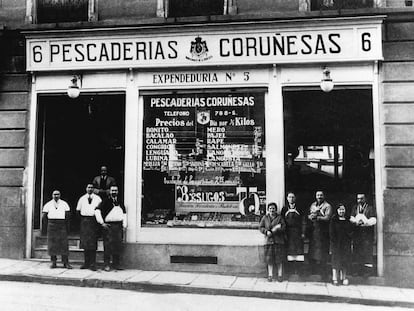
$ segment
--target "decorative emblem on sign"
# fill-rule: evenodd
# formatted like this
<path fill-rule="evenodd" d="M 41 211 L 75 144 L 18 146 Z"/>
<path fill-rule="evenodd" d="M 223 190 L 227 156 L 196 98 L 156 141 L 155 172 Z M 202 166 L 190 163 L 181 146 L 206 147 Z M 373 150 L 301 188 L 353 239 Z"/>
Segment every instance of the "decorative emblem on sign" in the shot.
<path fill-rule="evenodd" d="M 209 123 L 210 121 L 210 112 L 208 111 L 200 111 L 198 112 L 197 113 L 197 122 L 202 125 L 205 125 Z"/>
<path fill-rule="evenodd" d="M 208 49 L 206 41 L 204 40 L 199 36 L 197 36 L 194 41 L 191 41 L 191 47 L 190 49 L 191 57 L 186 56 L 186 59 L 193 61 L 199 62 L 208 60 L 212 58 L 213 57 L 208 55 Z"/>

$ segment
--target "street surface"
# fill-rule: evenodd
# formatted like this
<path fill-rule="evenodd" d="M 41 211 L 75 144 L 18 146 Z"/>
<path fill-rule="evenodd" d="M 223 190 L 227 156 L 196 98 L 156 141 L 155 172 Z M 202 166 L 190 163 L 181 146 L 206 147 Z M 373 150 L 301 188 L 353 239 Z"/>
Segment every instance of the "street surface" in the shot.
<path fill-rule="evenodd" d="M 0 311 L 92 311 L 96 310 L 103 311 L 124 311 L 135 310 L 144 311 L 148 310 L 179 311 L 195 310 L 200 311 L 222 311 L 235 310 L 239 311 L 262 310 L 302 311 L 306 310 L 331 311 L 349 310 L 354 311 L 383 311 L 392 309 L 394 311 L 410 309 L 384 307 L 366 306 L 351 304 L 347 304 L 267 299 L 258 298 L 185 294 L 139 292 L 123 290 L 50 285 L 33 283 L 11 282 L 0 281 Z"/>

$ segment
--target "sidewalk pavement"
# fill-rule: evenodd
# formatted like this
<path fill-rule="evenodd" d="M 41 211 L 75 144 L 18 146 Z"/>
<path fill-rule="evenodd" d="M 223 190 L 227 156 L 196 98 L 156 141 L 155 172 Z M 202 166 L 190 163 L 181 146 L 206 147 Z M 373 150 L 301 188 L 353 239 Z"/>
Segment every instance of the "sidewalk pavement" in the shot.
<path fill-rule="evenodd" d="M 335 286 L 329 283 L 315 282 L 268 282 L 266 278 L 232 276 L 212 274 L 164 271 L 147 271 L 130 269 L 106 272 L 102 270 L 95 271 L 85 270 L 80 270 L 78 264 L 71 270 L 62 268 L 50 269 L 50 262 L 43 261 L 0 259 L 0 281 L 17 281 L 85 287 L 93 287 L 158 292 L 174 292 L 266 298 L 345 303 L 384 306 L 394 306 L 414 308 L 414 289 L 381 286 L 361 285 Z"/>

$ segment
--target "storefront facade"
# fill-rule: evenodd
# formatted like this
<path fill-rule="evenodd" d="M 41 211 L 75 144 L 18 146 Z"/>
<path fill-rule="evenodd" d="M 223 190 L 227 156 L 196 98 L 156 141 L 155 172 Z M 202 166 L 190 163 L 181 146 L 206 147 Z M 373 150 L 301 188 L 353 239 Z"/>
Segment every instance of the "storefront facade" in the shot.
<path fill-rule="evenodd" d="M 33 75 L 29 130 L 28 167 L 26 207 L 26 254 L 31 257 L 34 237 L 41 232 L 40 207 L 57 186 L 72 205 L 102 163 L 109 165 L 119 182 L 127 208 L 128 222 L 124 264 L 143 269 L 191 270 L 230 273 L 261 273 L 264 269 L 261 247 L 263 238 L 256 228 L 268 202 L 275 202 L 282 208 L 286 191 L 295 190 L 304 206 L 310 205 L 314 191 L 324 189 L 333 204 L 345 200 L 351 204 L 356 191 L 366 191 L 377 208 L 378 217 L 376 255 L 378 275 L 384 273 L 382 236 L 383 202 L 382 170 L 384 159 L 381 149 L 380 100 L 378 61 L 382 60 L 382 16 L 273 23 L 196 26 L 190 29 L 170 27 L 156 37 L 152 31 L 134 28 L 73 31 L 27 32 L 27 69 Z M 363 183 L 367 176 L 351 172 L 351 152 L 360 152 L 370 167 L 368 185 Z M 327 66 L 335 85 L 331 93 L 320 92 L 322 72 Z M 74 74 L 78 79 L 81 95 L 75 99 L 69 99 L 65 92 Z M 363 126 L 339 121 L 345 118 L 350 121 L 361 116 Z M 109 137 L 111 141 L 106 149 L 96 142 Z M 364 138 L 354 139 L 359 130 L 367 132 Z M 105 124 L 94 128 L 101 121 Z"/>

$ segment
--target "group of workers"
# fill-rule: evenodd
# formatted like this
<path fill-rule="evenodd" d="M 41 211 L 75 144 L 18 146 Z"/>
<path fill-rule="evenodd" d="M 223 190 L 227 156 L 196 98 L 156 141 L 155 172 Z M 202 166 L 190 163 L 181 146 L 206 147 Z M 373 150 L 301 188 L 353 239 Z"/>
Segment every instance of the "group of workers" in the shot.
<path fill-rule="evenodd" d="M 316 199 L 307 209 L 301 209 L 296 206 L 296 194 L 290 191 L 287 195 L 287 205 L 279 212 L 275 203 L 269 203 L 267 213 L 262 219 L 259 226 L 260 232 L 265 235 L 264 257 L 267 264 L 269 282 L 273 280 L 273 268 L 277 266 L 277 281 L 284 281 L 283 265 L 288 261 L 295 275 L 301 262 L 305 262 L 304 241 L 309 240 L 309 247 L 306 259 L 309 263 L 313 274 L 320 275 L 324 278 L 328 278 L 328 263 L 330 258 L 332 273 L 332 281 L 334 285 L 349 285 L 347 273 L 352 266 L 354 269 L 353 273 L 366 277 L 372 273 L 373 263 L 373 247 L 375 234 L 374 227 L 376 223 L 376 211 L 374 207 L 368 204 L 364 192 L 356 195 L 356 203 L 349 211 L 344 204 L 338 204 L 335 209 L 327 202 L 323 191 L 316 191 L 315 195 Z"/>
<path fill-rule="evenodd" d="M 264 256 L 267 264 L 268 280 L 273 281 L 273 268 L 277 267 L 277 281 L 283 281 L 284 273 L 284 262 L 288 262 L 295 275 L 301 267 L 301 262 L 305 262 L 304 241 L 309 240 L 309 249 L 306 258 L 312 269 L 312 273 L 327 277 L 329 257 L 331 265 L 333 285 L 349 284 L 347 273 L 353 263 L 357 269 L 353 272 L 367 276 L 373 265 L 373 248 L 376 220 L 376 212 L 374 207 L 368 204 L 364 192 L 356 195 L 356 203 L 349 211 L 343 203 L 334 208 L 327 202 L 323 191 L 316 191 L 315 196 L 316 200 L 306 209 L 297 208 L 295 192 L 287 193 L 287 203 L 279 212 L 276 203 L 269 203 L 267 213 L 260 221 L 259 230 L 265 235 Z M 119 199 L 119 191 L 115 179 L 107 174 L 107 167 L 102 166 L 100 175 L 95 177 L 92 182 L 86 185 L 86 193 L 79 198 L 76 209 L 81 218 L 80 227 L 80 246 L 84 251 L 84 263 L 80 268 L 96 270 L 96 258 L 97 242 L 101 231 L 104 245 L 104 271 L 121 270 L 120 259 L 124 230 L 127 226 L 125 205 Z M 70 215 L 70 206 L 60 198 L 60 190 L 54 190 L 50 201 L 45 204 L 42 211 L 47 220 L 48 251 L 52 261 L 51 268 L 57 268 L 57 255 L 61 255 L 64 268 L 70 269 L 68 241 L 68 227 Z"/>
<path fill-rule="evenodd" d="M 115 179 L 107 174 L 107 167 L 102 165 L 100 175 L 95 177 L 92 182 L 86 185 L 86 193 L 79 198 L 76 209 L 81 218 L 80 229 L 80 246 L 84 251 L 84 263 L 80 269 L 90 269 L 96 272 L 96 254 L 98 238 L 101 231 L 104 245 L 104 271 L 117 270 L 121 270 L 120 261 L 120 256 L 122 248 L 123 234 L 127 224 L 126 219 L 126 210 L 124 205 L 119 198 L 119 190 Z M 43 206 L 43 216 L 47 218 L 47 230 L 48 252 L 52 260 L 51 268 L 57 268 L 57 254 L 62 256 L 63 266 L 68 269 L 72 269 L 68 256 L 69 252 L 68 241 L 68 229 L 70 214 L 70 208 L 68 204 L 60 198 L 61 194 L 59 190 L 54 190 L 52 194 L 52 199 Z"/>

